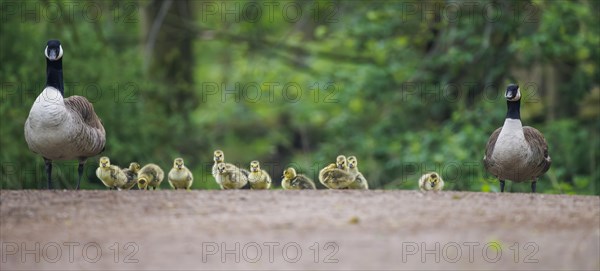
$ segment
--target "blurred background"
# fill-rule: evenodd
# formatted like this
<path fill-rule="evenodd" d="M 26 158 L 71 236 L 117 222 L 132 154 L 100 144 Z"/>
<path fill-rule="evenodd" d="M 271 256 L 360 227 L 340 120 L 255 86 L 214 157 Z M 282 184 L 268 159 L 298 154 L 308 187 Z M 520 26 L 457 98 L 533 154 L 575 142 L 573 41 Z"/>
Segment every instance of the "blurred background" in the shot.
<path fill-rule="evenodd" d="M 175 157 L 183 157 L 195 176 L 194 189 L 217 189 L 210 173 L 213 150 L 222 148 L 228 161 L 247 168 L 251 160 L 258 159 L 273 177 L 278 188 L 283 167 L 292 166 L 316 180 L 320 168 L 334 161 L 338 154 L 357 155 L 360 169 L 375 189 L 416 189 L 419 175 L 432 170 L 443 174 L 447 190 L 474 191 L 499 191 L 498 182 L 483 169 L 482 158 L 489 135 L 503 123 L 506 112 L 505 89 L 509 83 L 519 83 L 523 92 L 521 115 L 524 125 L 534 126 L 546 135 L 553 165 L 537 184 L 541 193 L 599 194 L 600 83 L 599 58 L 600 38 L 599 3 L 595 1 L 327 1 L 85 1 L 2 1 L 0 21 L 1 145 L 0 157 L 1 171 L 0 189 L 42 188 L 46 187 L 43 159 L 28 150 L 22 130 L 32 104 L 45 85 L 45 60 L 43 51 L 49 38 L 62 40 L 66 95 L 84 95 L 92 102 L 107 131 L 106 154 L 115 165 L 126 166 L 129 162 L 156 163 L 168 172 Z M 55 162 L 53 177 L 58 188 L 73 189 L 77 174 L 76 161 Z M 88 159 L 83 189 L 104 189 L 94 173 L 99 156 Z M 529 184 L 507 183 L 508 192 L 529 192 Z"/>

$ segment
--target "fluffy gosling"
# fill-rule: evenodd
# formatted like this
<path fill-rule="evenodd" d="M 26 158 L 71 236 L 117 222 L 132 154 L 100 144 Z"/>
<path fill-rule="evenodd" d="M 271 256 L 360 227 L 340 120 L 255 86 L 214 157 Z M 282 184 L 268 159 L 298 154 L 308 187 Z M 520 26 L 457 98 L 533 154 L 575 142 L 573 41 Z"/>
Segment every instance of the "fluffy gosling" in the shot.
<path fill-rule="evenodd" d="M 155 164 L 150 163 L 146 165 L 139 170 L 138 175 L 138 188 L 141 190 L 145 190 L 151 187 L 155 190 L 159 187 L 164 178 L 164 171 L 160 167 Z"/>
<path fill-rule="evenodd" d="M 348 189 L 360 189 L 367 190 L 369 189 L 367 180 L 366 179 L 358 169 L 358 162 L 356 157 L 354 156 L 350 156 L 347 158 L 348 166 L 348 170 L 350 174 L 354 178 L 353 182 L 348 185 Z"/>
<path fill-rule="evenodd" d="M 220 185 L 221 189 L 242 189 L 247 187 L 248 181 L 247 175 L 242 172 L 239 168 L 231 164 L 223 163 L 219 163 L 215 166 L 217 166 L 217 171 L 216 182 Z"/>
<path fill-rule="evenodd" d="M 336 159 L 336 164 L 331 164 L 324 168 L 319 172 L 319 181 L 325 186 L 330 189 L 343 189 L 347 188 L 353 181 L 353 177 L 348 170 L 346 157 L 343 155 L 339 155 Z"/>
<path fill-rule="evenodd" d="M 215 179 L 217 178 L 218 172 L 217 165 L 220 163 L 224 163 L 224 155 L 223 151 L 219 150 L 215 150 L 213 153 L 213 158 L 214 164 L 212 168 L 212 174 Z"/>
<path fill-rule="evenodd" d="M 293 190 L 316 189 L 315 183 L 309 178 L 301 174 L 297 174 L 294 168 L 290 167 L 285 170 L 284 169 L 282 182 L 281 182 L 283 189 L 288 190 Z"/>
<path fill-rule="evenodd" d="M 250 163 L 250 174 L 249 172 L 248 180 L 251 186 L 251 188 L 256 190 L 263 189 L 269 189 L 271 186 L 271 182 L 272 184 L 271 178 L 268 173 L 260 168 L 260 162 L 255 160 Z"/>
<path fill-rule="evenodd" d="M 129 190 L 134 187 L 137 183 L 137 179 L 138 173 L 141 167 L 137 162 L 134 162 L 130 163 L 129 168 L 123 169 L 122 170 L 125 174 L 127 177 L 127 182 L 120 188 L 124 190 Z"/>
<path fill-rule="evenodd" d="M 442 178 L 438 173 L 434 172 L 430 172 L 421 176 L 419 180 L 419 187 L 422 192 L 431 191 L 431 190 L 435 191 L 439 191 L 443 190 L 444 182 Z"/>
<path fill-rule="evenodd" d="M 193 182 L 193 176 L 191 172 L 184 164 L 184 160 L 181 158 L 174 159 L 174 164 L 168 175 L 168 180 L 171 187 L 176 190 L 180 189 L 184 189 L 189 190 Z"/>
<path fill-rule="evenodd" d="M 104 156 L 99 159 L 99 166 L 96 171 L 96 175 L 109 190 L 118 189 L 124 185 L 127 181 L 127 177 L 119 167 L 115 165 L 111 165 L 108 157 Z"/>

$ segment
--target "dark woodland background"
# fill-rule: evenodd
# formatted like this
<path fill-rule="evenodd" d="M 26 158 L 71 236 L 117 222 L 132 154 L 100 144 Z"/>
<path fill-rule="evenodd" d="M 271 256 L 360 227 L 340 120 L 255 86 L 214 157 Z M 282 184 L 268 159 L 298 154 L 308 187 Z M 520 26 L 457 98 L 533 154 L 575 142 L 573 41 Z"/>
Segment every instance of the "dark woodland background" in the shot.
<path fill-rule="evenodd" d="M 45 188 L 43 160 L 28 150 L 22 131 L 31 105 L 46 83 L 44 51 L 47 39 L 60 39 L 63 45 L 66 95 L 84 95 L 93 103 L 107 130 L 106 156 L 122 167 L 131 161 L 159 163 L 167 173 L 175 157 L 183 157 L 195 175 L 194 189 L 217 189 L 210 173 L 213 149 L 224 149 L 226 160 L 245 167 L 256 158 L 270 171 L 278 187 L 282 169 L 290 164 L 316 179 L 318 169 L 333 161 L 338 154 L 357 155 L 363 173 L 375 189 L 416 189 L 418 176 L 428 171 L 438 171 L 445 177 L 447 190 L 498 191 L 498 181 L 484 171 L 481 161 L 488 136 L 505 121 L 506 103 L 502 95 L 508 83 L 518 83 L 523 91 L 522 122 L 545 133 L 554 165 L 537 185 L 542 193 L 599 194 L 599 147 L 600 113 L 599 54 L 600 42 L 599 1 L 584 1 L 302 1 L 263 2 L 259 1 L 1 1 L 0 45 L 1 121 L 0 141 L 1 189 Z M 60 188 L 73 189 L 76 176 L 76 161 L 55 163 L 54 178 Z M 89 158 L 83 188 L 104 189 L 94 173 L 98 157 Z M 508 184 L 509 191 L 529 192 L 529 184 Z"/>

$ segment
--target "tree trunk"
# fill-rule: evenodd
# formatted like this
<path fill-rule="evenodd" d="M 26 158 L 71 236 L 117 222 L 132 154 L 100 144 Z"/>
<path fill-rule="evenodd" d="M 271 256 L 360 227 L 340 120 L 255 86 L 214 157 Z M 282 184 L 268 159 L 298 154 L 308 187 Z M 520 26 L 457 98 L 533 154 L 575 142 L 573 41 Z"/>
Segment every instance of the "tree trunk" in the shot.
<path fill-rule="evenodd" d="M 186 0 L 182 1 L 152 1 L 144 8 L 144 41 L 145 67 L 149 77 L 158 80 L 166 89 L 159 91 L 166 102 L 166 112 L 170 114 L 178 114 L 186 121 L 190 111 L 196 107 L 198 99 L 195 98 L 193 74 L 194 67 L 193 46 L 194 34 L 184 25 L 194 22 L 192 11 L 193 10 L 192 1 Z"/>

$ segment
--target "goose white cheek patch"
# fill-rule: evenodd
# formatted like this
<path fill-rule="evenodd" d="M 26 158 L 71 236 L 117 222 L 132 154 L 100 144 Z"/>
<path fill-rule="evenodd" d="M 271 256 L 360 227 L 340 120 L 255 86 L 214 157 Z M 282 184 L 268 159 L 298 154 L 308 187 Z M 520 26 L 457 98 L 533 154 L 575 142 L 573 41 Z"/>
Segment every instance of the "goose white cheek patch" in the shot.
<path fill-rule="evenodd" d="M 57 60 L 61 59 L 63 55 L 63 49 L 61 44 L 59 47 L 59 54 L 56 59 Z M 49 59 L 50 58 L 48 54 L 48 47 L 47 45 L 44 51 L 45 56 Z"/>
<path fill-rule="evenodd" d="M 520 100 L 521 96 L 520 88 L 518 89 L 517 90 L 517 94 L 514 98 L 509 100 L 510 101 L 516 101 Z"/>

